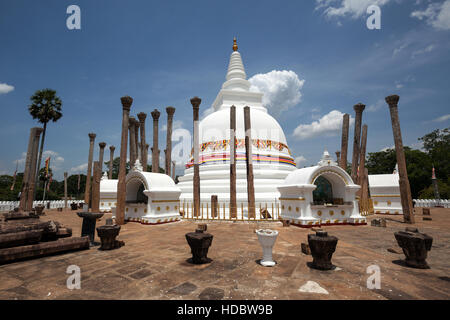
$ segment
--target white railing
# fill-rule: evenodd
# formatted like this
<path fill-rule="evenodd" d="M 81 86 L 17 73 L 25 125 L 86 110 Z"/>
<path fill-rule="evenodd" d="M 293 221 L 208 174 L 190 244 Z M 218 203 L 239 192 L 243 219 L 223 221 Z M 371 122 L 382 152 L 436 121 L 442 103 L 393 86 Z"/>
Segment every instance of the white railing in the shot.
<path fill-rule="evenodd" d="M 432 207 L 441 206 L 445 208 L 450 208 L 450 200 L 446 199 L 439 199 L 441 200 L 433 199 L 414 199 L 415 205 L 415 207 Z"/>
<path fill-rule="evenodd" d="M 39 205 L 44 205 L 46 209 L 48 205 L 49 202 L 50 204 L 50 209 L 64 208 L 64 205 L 65 201 L 63 200 L 52 200 L 50 201 L 33 201 L 33 208 Z M 0 212 L 6 212 L 11 211 L 18 207 L 19 205 L 19 201 L 0 201 Z M 84 203 L 84 201 L 82 200 L 67 200 L 67 204 L 70 208 L 70 204 L 74 202 L 78 204 L 80 203 Z"/>

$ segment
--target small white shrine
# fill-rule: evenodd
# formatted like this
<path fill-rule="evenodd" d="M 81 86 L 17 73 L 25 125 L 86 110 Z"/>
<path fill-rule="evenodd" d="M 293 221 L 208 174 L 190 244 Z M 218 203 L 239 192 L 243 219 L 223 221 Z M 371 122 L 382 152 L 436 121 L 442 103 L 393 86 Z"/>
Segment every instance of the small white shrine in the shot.
<path fill-rule="evenodd" d="M 355 194 L 361 187 L 355 184 L 348 173 L 337 165 L 328 152 L 329 151 L 325 151 L 322 158 L 316 166 L 299 169 L 289 174 L 284 181 L 284 184 L 278 187 L 280 194 L 280 217 L 285 220 L 289 220 L 291 224 L 303 227 L 311 227 L 321 225 L 341 225 L 345 224 L 362 225 L 367 223 L 366 218 L 360 215 L 358 201 Z"/>
<path fill-rule="evenodd" d="M 386 214 L 403 215 L 400 195 L 399 176 L 397 172 L 397 165 L 392 174 L 383 174 L 369 175 L 368 177 L 370 195 L 373 200 L 374 213 L 378 214 Z"/>
<path fill-rule="evenodd" d="M 142 166 L 138 159 L 133 169 L 126 175 L 126 193 L 125 216 L 125 220 L 139 222 L 143 224 L 157 224 L 177 221 L 180 220 L 179 207 L 179 198 L 182 190 L 176 186 L 172 178 L 166 174 L 147 172 L 142 171 Z"/>
<path fill-rule="evenodd" d="M 111 212 L 112 207 L 116 207 L 117 203 L 117 187 L 118 179 L 108 179 L 107 173 L 105 172 L 102 177 L 100 183 L 100 212 Z"/>

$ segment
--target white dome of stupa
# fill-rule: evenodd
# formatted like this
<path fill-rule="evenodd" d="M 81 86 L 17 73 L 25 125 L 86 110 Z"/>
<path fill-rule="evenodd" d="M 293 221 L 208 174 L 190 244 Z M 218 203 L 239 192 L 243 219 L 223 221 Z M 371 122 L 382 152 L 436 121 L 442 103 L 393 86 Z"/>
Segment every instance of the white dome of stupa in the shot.
<path fill-rule="evenodd" d="M 286 176 L 292 171 L 296 169 L 294 161 L 289 149 L 283 130 L 277 121 L 270 115 L 262 104 L 263 93 L 250 91 L 250 84 L 247 79 L 241 56 L 237 49 L 236 40 L 234 40 L 233 52 L 230 58 L 226 79 L 212 106 L 214 112 L 203 119 L 199 125 L 200 155 L 199 153 L 201 201 L 210 202 L 210 195 L 218 195 L 219 201 L 229 201 L 230 150 L 229 146 L 230 136 L 230 106 L 236 106 L 237 174 L 237 201 L 247 202 L 247 190 L 245 153 L 244 107 L 249 105 L 252 134 L 252 143 L 255 195 L 256 201 L 274 202 L 279 196 L 277 186 L 282 184 Z M 193 157 L 186 165 L 185 175 L 179 179 L 179 186 L 182 190 L 181 201 L 192 201 Z"/>

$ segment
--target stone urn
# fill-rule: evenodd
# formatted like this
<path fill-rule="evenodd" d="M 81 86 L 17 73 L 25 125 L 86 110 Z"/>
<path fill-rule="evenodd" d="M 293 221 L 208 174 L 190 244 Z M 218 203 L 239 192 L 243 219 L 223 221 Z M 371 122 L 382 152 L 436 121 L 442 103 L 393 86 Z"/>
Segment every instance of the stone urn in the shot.
<path fill-rule="evenodd" d="M 39 216 L 43 215 L 43 211 L 45 207 L 44 205 L 39 205 L 35 207 L 35 211 L 37 216 Z"/>
<path fill-rule="evenodd" d="M 77 212 L 77 215 L 82 218 L 83 218 L 81 236 L 89 236 L 91 246 L 95 245 L 94 240 L 95 234 L 96 220 L 100 218 L 104 215 L 104 213 L 98 212 Z"/>
<path fill-rule="evenodd" d="M 260 262 L 261 266 L 271 267 L 275 265 L 276 263 L 272 258 L 272 250 L 278 235 L 278 231 L 274 230 L 266 229 L 260 229 L 255 231 L 258 237 L 259 242 L 262 247 L 263 253 L 263 257 Z"/>
<path fill-rule="evenodd" d="M 417 229 L 413 228 L 406 228 L 406 231 L 400 231 L 393 233 L 396 239 L 398 244 L 402 249 L 406 257 L 405 262 L 407 266 L 415 268 L 426 269 L 430 268 L 426 261 L 428 251 L 430 251 L 432 246 L 433 238 L 427 234 L 421 233 Z"/>
<path fill-rule="evenodd" d="M 192 263 L 197 264 L 202 264 L 212 262 L 207 256 L 208 250 L 212 243 L 213 235 L 207 233 L 200 229 L 197 229 L 196 232 L 190 232 L 185 235 L 187 241 L 191 249 L 192 257 Z"/>
<path fill-rule="evenodd" d="M 116 240 L 116 238 L 119 234 L 121 227 L 118 225 L 102 225 L 104 226 L 97 227 L 97 231 L 98 235 L 101 240 L 101 245 L 100 250 L 111 250 L 117 248 L 118 248 L 124 245 L 124 243 L 125 242 Z"/>
<path fill-rule="evenodd" d="M 73 211 L 78 209 L 78 204 L 74 202 L 69 206 L 71 206 L 71 210 L 73 210 Z"/>
<path fill-rule="evenodd" d="M 308 234 L 308 242 L 313 260 L 311 266 L 316 269 L 323 270 L 331 270 L 333 267 L 331 260 L 332 256 L 335 251 L 338 242 L 338 238 L 333 236 L 328 236 L 328 233 L 324 231 L 317 231 L 316 234 Z"/>

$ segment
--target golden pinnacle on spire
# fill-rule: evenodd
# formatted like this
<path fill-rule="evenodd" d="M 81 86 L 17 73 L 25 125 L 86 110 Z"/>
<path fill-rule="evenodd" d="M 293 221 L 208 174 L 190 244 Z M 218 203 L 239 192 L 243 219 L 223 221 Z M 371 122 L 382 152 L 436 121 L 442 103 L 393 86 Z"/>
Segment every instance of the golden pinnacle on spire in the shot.
<path fill-rule="evenodd" d="M 237 51 L 238 49 L 237 42 L 236 41 L 236 37 L 234 37 L 233 42 L 233 51 Z"/>

